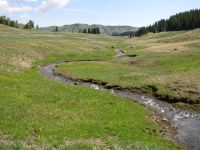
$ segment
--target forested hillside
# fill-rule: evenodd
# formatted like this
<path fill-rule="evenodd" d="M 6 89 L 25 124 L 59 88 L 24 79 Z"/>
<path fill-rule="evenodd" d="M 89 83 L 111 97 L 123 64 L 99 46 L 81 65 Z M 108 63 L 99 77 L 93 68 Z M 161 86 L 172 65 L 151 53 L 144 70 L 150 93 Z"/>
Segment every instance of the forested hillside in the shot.
<path fill-rule="evenodd" d="M 171 31 L 177 31 L 186 30 L 190 30 L 198 28 L 200 28 L 200 9 L 194 9 L 196 10 L 192 10 L 181 13 L 179 13 L 170 17 L 171 18 L 164 20 L 166 19 L 161 19 L 161 20 L 156 22 L 152 25 L 145 27 L 140 28 L 137 33 L 136 35 L 139 36 L 146 34 L 149 32 L 158 33 L 156 32 Z"/>
<path fill-rule="evenodd" d="M 34 21 L 30 20 L 24 25 L 25 24 L 20 23 L 19 24 L 17 20 L 13 20 L 5 16 L 0 16 L 0 24 L 1 24 L 12 27 L 16 28 L 20 28 L 29 29 L 35 28 L 34 23 Z M 39 28 L 37 24 L 36 28 Z"/>
<path fill-rule="evenodd" d="M 0 24 L 6 25 L 12 27 L 18 28 L 19 26 L 18 21 L 14 20 L 10 20 L 12 19 L 5 17 L 7 16 L 0 16 Z"/>

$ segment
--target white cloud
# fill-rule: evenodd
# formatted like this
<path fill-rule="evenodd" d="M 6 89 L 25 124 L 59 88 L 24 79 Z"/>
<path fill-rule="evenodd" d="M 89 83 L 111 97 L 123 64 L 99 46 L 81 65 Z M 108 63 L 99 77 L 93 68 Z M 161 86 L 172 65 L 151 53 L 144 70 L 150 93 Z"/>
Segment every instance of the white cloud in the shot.
<path fill-rule="evenodd" d="M 20 12 L 24 11 L 28 11 L 32 10 L 32 7 L 27 6 L 23 5 L 18 5 L 15 3 L 8 0 L 9 1 L 5 0 L 0 0 L 0 13 L 5 13 L 5 14 L 9 13 Z"/>
<path fill-rule="evenodd" d="M 60 9 L 67 5 L 71 0 L 46 0 L 42 1 L 42 2 L 36 9 L 36 10 L 41 11 L 48 12 L 46 11 L 51 11 L 56 9 Z"/>
<path fill-rule="evenodd" d="M 26 13 L 21 15 L 20 14 L 20 18 L 24 19 L 28 19 L 32 17 L 28 14 Z"/>
<path fill-rule="evenodd" d="M 5 15 L 18 12 L 22 12 L 24 13 L 30 11 L 34 11 L 49 12 L 53 10 L 61 9 L 67 5 L 71 0 L 44 0 L 36 6 L 34 7 L 32 7 L 30 3 L 37 2 L 39 0 L 0 0 L 0 15 Z M 34 3 L 36 4 L 38 3 Z"/>
<path fill-rule="evenodd" d="M 26 2 L 37 2 L 37 0 L 23 0 Z"/>
<path fill-rule="evenodd" d="M 15 3 L 16 2 L 22 2 L 20 3 L 25 2 L 37 2 L 37 0 L 7 0 L 7 1 Z"/>

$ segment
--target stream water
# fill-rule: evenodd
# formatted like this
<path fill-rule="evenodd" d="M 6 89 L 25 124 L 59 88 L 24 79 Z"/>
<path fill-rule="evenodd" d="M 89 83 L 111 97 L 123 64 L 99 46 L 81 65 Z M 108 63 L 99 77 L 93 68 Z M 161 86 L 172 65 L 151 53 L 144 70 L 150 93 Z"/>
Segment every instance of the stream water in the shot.
<path fill-rule="evenodd" d="M 177 132 L 176 138 L 178 138 L 180 142 L 184 145 L 188 147 L 192 150 L 200 150 L 200 113 L 184 110 L 176 109 L 172 107 L 172 105 L 166 102 L 158 100 L 156 97 L 147 95 L 146 94 L 142 94 L 131 92 L 127 90 L 118 90 L 114 88 L 108 88 L 105 86 L 83 81 L 78 82 L 70 79 L 66 77 L 63 77 L 54 73 L 54 69 L 55 69 L 57 65 L 63 64 L 65 63 L 60 63 L 56 64 L 50 64 L 46 66 L 40 68 L 40 71 L 45 75 L 49 77 L 54 80 L 64 82 L 68 84 L 76 86 L 77 84 L 93 88 L 97 90 L 104 90 L 112 92 L 110 93 L 115 93 L 123 97 L 137 102 L 146 106 L 146 107 L 154 110 L 164 118 L 170 119 Z M 70 62 L 65 62 L 68 63 Z"/>

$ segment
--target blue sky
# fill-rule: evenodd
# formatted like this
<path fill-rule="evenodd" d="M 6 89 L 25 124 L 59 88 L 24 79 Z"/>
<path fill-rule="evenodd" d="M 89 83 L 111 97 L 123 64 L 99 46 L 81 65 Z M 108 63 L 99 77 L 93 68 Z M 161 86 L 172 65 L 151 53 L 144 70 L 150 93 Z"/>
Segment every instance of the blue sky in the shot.
<path fill-rule="evenodd" d="M 41 26 L 60 25 L 78 23 L 98 24 L 111 25 L 129 25 L 139 27 L 148 25 L 158 20 L 163 18 L 167 18 L 171 15 L 180 12 L 196 8 L 200 8 L 200 4 L 199 0 L 168 0 L 164 1 L 158 0 L 99 0 L 0 0 L 0 15 L 5 15 L 24 23 L 31 19 Z"/>

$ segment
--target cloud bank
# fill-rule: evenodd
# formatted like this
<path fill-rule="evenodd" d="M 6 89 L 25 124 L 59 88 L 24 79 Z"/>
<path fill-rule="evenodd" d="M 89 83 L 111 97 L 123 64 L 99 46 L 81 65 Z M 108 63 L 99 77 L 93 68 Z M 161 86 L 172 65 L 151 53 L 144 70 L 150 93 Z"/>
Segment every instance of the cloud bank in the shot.
<path fill-rule="evenodd" d="M 8 13 L 19 12 L 28 11 L 32 10 L 32 7 L 21 4 L 22 5 L 17 5 L 17 2 L 16 1 L 14 2 L 10 0 L 6 1 L 8 0 L 0 0 L 0 12 L 3 13 Z"/>
<path fill-rule="evenodd" d="M 18 12 L 38 11 L 41 12 L 49 12 L 55 10 L 61 9 L 67 5 L 71 0 L 45 0 L 41 1 L 37 0 L 0 0 L 0 13 L 2 14 L 8 14 Z M 37 4 L 38 5 L 34 6 L 30 4 L 33 3 Z"/>
<path fill-rule="evenodd" d="M 51 11 L 56 9 L 60 9 L 67 5 L 70 1 L 71 0 L 44 0 L 46 1 L 42 1 L 42 2 L 36 9 L 36 10 L 41 11 L 45 11 L 46 12 Z"/>

